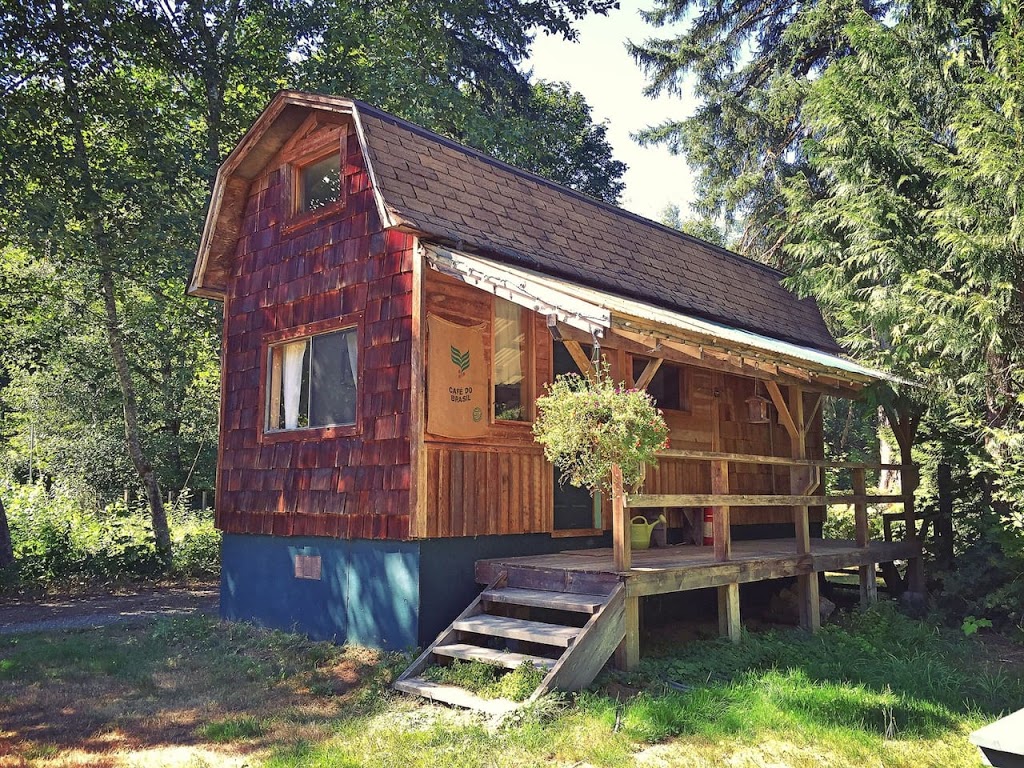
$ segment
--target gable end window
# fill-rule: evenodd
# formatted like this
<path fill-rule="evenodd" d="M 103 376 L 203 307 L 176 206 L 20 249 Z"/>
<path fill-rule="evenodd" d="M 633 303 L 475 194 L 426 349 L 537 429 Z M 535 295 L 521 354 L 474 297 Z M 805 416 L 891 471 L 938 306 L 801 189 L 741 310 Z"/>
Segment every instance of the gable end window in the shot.
<path fill-rule="evenodd" d="M 266 431 L 280 431 L 337 426 L 350 426 L 356 423 L 358 368 L 358 335 L 355 326 L 339 330 L 273 344 L 268 349 L 266 414 L 265 427 Z"/>
<path fill-rule="evenodd" d="M 342 181 L 340 152 L 336 152 L 321 159 L 298 168 L 297 213 L 312 212 L 341 200 L 341 187 Z"/>

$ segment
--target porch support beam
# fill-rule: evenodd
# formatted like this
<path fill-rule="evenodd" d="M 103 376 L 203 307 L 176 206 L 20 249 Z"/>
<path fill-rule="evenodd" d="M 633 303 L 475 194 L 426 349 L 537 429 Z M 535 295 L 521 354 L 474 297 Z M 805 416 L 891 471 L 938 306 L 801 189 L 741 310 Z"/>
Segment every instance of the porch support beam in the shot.
<path fill-rule="evenodd" d="M 815 633 L 820 627 L 820 602 L 817 572 L 798 575 L 798 597 L 801 627 Z M 790 433 L 791 439 L 791 454 L 793 458 L 806 459 L 806 423 L 802 387 L 794 386 L 789 388 L 789 401 L 787 410 L 793 429 Z M 809 507 L 805 505 L 794 505 L 794 518 L 797 555 L 810 555 Z M 809 480 L 806 468 L 794 467 L 791 471 L 791 493 L 798 494 L 807 487 Z"/>
<path fill-rule="evenodd" d="M 906 405 L 885 406 L 885 412 L 900 448 L 902 468 L 900 475 L 901 492 L 903 496 L 903 512 L 906 533 L 904 539 L 920 548 L 920 538 L 916 526 L 915 503 L 915 492 L 919 484 L 919 471 L 913 463 L 912 449 L 922 414 Z M 910 591 L 923 593 L 926 587 L 922 559 L 918 556 L 908 560 L 907 586 Z"/>
<path fill-rule="evenodd" d="M 867 551 L 870 547 L 870 538 L 868 522 L 865 471 L 862 467 L 851 470 L 854 497 L 859 499 L 854 503 L 855 513 L 856 543 L 859 548 Z M 872 562 L 858 566 L 860 591 L 860 600 L 862 608 L 866 608 L 877 601 L 877 587 L 876 564 Z"/>
<path fill-rule="evenodd" d="M 614 464 L 611 469 L 613 530 L 613 560 L 616 571 L 621 572 L 629 571 L 631 564 L 631 544 L 625 505 L 625 498 L 621 468 Z M 626 596 L 624 607 L 624 636 L 615 653 L 615 667 L 628 672 L 635 668 L 639 662 L 640 651 L 639 640 L 639 596 Z"/>
<path fill-rule="evenodd" d="M 580 342 L 572 339 L 565 339 L 563 343 L 573 360 L 579 368 L 583 375 L 590 379 L 594 377 L 593 365 L 590 359 L 583 350 Z"/>
<path fill-rule="evenodd" d="M 664 361 L 664 358 L 657 357 L 650 360 L 647 364 L 639 379 L 636 380 L 635 385 L 636 389 L 645 390 L 654 378 Z"/>
<path fill-rule="evenodd" d="M 779 386 L 775 381 L 767 380 L 765 383 L 766 388 L 777 410 L 779 416 L 779 420 L 786 430 L 790 437 L 792 442 L 800 440 L 801 436 L 800 432 L 790 412 L 789 407 L 780 390 Z M 792 458 L 806 458 L 802 455 L 798 456 L 794 453 Z"/>
<path fill-rule="evenodd" d="M 718 587 L 718 613 L 720 634 L 735 643 L 741 640 L 741 625 L 738 581 Z M 713 506 L 713 533 L 715 560 L 719 562 L 728 562 L 731 558 L 730 506 Z M 727 495 L 729 491 L 729 462 L 720 460 L 711 462 L 711 481 L 712 493 L 718 495 Z"/>
<path fill-rule="evenodd" d="M 848 382 L 839 378 L 822 376 L 802 378 L 783 373 L 781 367 L 775 363 L 753 358 L 742 358 L 740 365 L 723 358 L 728 353 L 719 353 L 722 358 L 712 355 L 717 351 L 698 343 L 666 338 L 663 334 L 647 333 L 615 326 L 606 333 L 603 344 L 609 347 L 618 348 L 630 353 L 647 356 L 658 355 L 671 362 L 742 376 L 759 378 L 768 375 L 781 384 L 786 385 L 798 384 L 807 389 L 845 398 L 856 398 L 861 385 L 857 382 Z M 589 337 L 582 331 L 559 323 L 558 328 L 565 339 L 577 339 L 584 343 L 589 343 Z"/>

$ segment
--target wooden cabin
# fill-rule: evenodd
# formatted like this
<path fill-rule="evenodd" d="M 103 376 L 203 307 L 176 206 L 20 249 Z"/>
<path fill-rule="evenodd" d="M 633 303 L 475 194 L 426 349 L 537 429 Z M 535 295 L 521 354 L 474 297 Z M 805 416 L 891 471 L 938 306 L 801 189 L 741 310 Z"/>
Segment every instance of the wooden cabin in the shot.
<path fill-rule="evenodd" d="M 522 653 L 561 673 L 548 687 L 584 686 L 617 645 L 627 667 L 637 656 L 642 596 L 717 586 L 724 632 L 739 637 L 739 584 L 779 577 L 799 578 L 805 626 L 816 625 L 817 571 L 859 566 L 866 597 L 874 587 L 874 563 L 919 557 L 917 542 L 868 542 L 864 465 L 855 466 L 850 499 L 862 523 L 856 542 L 823 542 L 819 537 L 827 504 L 823 489 L 822 397 L 853 397 L 884 376 L 843 357 L 812 300 L 798 299 L 781 286 L 782 274 L 725 250 L 537 177 L 352 99 L 288 91 L 278 94 L 220 168 L 189 292 L 223 302 L 222 392 L 216 520 L 222 533 L 222 616 L 301 631 L 310 636 L 394 648 L 429 646 L 426 661 L 449 654 L 469 658 L 493 655 L 492 634 L 537 651 L 529 611 L 577 615 L 550 652 Z M 637 494 L 606 500 L 561 484 L 532 435 L 536 397 L 557 374 L 588 369 L 598 355 L 608 361 L 615 377 L 653 393 L 671 429 L 670 446 Z M 625 515 L 665 513 L 667 546 L 631 554 L 623 544 Z M 714 546 L 703 546 L 703 509 L 713 508 Z M 587 649 L 588 663 L 563 658 L 572 647 Z"/>

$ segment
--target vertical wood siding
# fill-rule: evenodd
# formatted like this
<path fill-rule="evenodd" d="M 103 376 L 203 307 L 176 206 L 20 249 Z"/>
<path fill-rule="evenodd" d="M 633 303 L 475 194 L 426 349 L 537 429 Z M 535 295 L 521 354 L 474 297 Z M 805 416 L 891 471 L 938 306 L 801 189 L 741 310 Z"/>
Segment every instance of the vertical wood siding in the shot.
<path fill-rule="evenodd" d="M 427 496 L 425 505 L 428 537 L 476 536 L 494 534 L 544 532 L 552 530 L 553 472 L 533 438 L 530 424 L 491 423 L 484 438 L 465 443 L 426 433 Z M 485 354 L 490 367 L 491 349 L 492 295 L 431 270 L 426 274 L 425 304 L 427 312 L 463 325 L 486 324 Z M 535 393 L 551 378 L 551 341 L 541 316 L 531 314 L 534 349 Z"/>
<path fill-rule="evenodd" d="M 411 338 L 412 236 L 382 230 L 358 141 L 348 141 L 344 166 L 345 204 L 342 211 L 301 226 L 288 226 L 290 183 L 279 156 L 251 186 L 225 302 L 222 421 L 216 525 L 225 532 L 296 536 L 313 535 L 351 538 L 406 539 L 409 534 L 410 445 L 409 438 Z M 268 335 L 343 317 L 356 319 L 361 329 L 358 433 L 351 436 L 327 436 L 301 431 L 264 436 L 261 373 Z"/>

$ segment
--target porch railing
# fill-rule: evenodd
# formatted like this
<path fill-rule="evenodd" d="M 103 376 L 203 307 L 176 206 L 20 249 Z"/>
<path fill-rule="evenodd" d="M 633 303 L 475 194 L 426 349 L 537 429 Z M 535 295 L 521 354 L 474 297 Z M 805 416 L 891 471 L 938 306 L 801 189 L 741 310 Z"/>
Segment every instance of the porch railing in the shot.
<path fill-rule="evenodd" d="M 714 554 L 716 561 L 727 562 L 732 559 L 730 512 L 732 507 L 792 506 L 794 513 L 797 555 L 810 555 L 809 507 L 845 504 L 854 506 L 856 546 L 861 549 L 869 549 L 868 505 L 884 503 L 902 504 L 907 541 L 917 542 L 914 493 L 919 481 L 915 465 L 835 461 L 691 450 L 666 450 L 659 453 L 659 458 L 710 462 L 711 493 L 693 494 L 626 494 L 623 487 L 621 469 L 612 467 L 613 551 L 615 566 L 620 572 L 631 569 L 629 511 L 663 507 L 712 507 Z M 731 463 L 790 467 L 790 494 L 730 494 L 729 471 Z M 720 622 L 723 633 L 735 639 L 739 637 L 739 610 L 738 583 L 719 587 Z M 817 580 L 810 575 L 800 577 L 801 624 L 812 631 L 818 627 Z M 887 470 L 900 472 L 900 494 L 868 494 L 865 475 L 868 470 Z M 822 473 L 828 470 L 850 470 L 852 478 L 852 494 L 831 496 L 814 492 L 823 487 Z M 875 599 L 875 564 L 860 566 L 861 597 L 869 602 Z M 911 561 L 910 583 L 921 582 L 920 558 Z"/>

